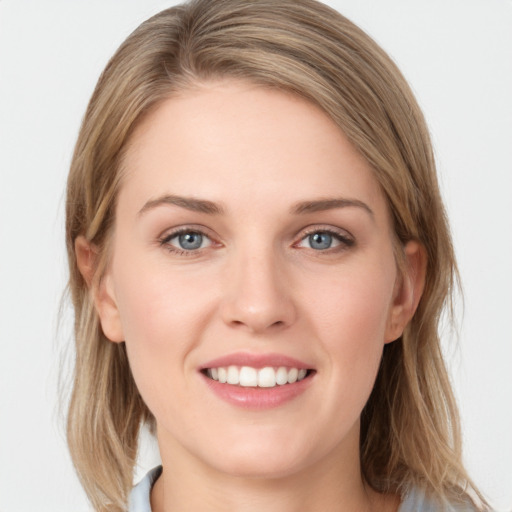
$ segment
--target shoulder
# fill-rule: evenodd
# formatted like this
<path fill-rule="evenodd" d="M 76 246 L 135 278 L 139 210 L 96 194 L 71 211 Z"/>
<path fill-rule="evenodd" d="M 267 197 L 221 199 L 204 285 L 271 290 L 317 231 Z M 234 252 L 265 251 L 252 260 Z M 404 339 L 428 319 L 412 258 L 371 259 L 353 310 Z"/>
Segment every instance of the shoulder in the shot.
<path fill-rule="evenodd" d="M 422 490 L 418 488 L 413 488 L 405 494 L 398 512 L 477 512 L 477 509 L 470 503 L 444 503 L 429 496 Z"/>
<path fill-rule="evenodd" d="M 129 497 L 129 505 L 128 512 L 151 512 L 150 497 L 151 488 L 162 472 L 162 466 L 158 466 L 147 473 L 146 475 L 132 490 Z"/>

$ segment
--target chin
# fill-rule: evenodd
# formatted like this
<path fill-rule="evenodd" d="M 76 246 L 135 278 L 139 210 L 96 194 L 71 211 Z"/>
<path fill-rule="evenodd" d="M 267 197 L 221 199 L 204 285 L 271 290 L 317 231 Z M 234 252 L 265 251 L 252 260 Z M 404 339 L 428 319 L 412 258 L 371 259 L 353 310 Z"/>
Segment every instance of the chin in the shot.
<path fill-rule="evenodd" d="M 275 480 L 290 477 L 300 472 L 309 465 L 302 460 L 285 460 L 281 457 L 265 457 L 260 454 L 259 455 L 248 457 L 229 457 L 229 460 L 223 460 L 221 466 L 217 465 L 214 469 L 229 476 L 245 479 L 264 480 Z"/>
<path fill-rule="evenodd" d="M 292 439 L 281 431 L 280 435 L 263 438 L 259 436 L 234 440 L 226 445 L 218 447 L 218 451 L 211 457 L 209 464 L 213 469 L 225 474 L 240 478 L 255 479 L 279 479 L 289 477 L 316 463 L 321 456 L 321 450 L 315 450 L 312 454 L 309 449 L 312 445 L 304 439 Z"/>

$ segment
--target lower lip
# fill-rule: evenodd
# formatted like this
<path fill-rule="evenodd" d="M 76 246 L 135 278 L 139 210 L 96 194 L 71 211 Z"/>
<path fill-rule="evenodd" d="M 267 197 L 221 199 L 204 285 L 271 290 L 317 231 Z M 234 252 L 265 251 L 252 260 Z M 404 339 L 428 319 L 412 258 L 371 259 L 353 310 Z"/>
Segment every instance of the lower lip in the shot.
<path fill-rule="evenodd" d="M 206 376 L 201 374 L 209 389 L 216 395 L 223 400 L 238 407 L 255 410 L 262 410 L 275 408 L 283 405 L 304 393 L 311 383 L 313 375 L 310 375 L 300 381 L 291 384 L 279 385 L 271 388 L 245 387 L 221 383 Z"/>

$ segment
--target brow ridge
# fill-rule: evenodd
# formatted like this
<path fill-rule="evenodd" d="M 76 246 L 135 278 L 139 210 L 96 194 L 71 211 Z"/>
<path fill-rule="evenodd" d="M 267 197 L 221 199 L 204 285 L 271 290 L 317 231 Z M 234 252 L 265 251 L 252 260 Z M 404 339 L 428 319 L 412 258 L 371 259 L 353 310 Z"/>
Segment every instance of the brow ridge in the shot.
<path fill-rule="evenodd" d="M 190 197 L 181 196 L 169 194 L 166 194 L 155 199 L 152 199 L 147 202 L 137 214 L 141 215 L 152 209 L 165 205 L 172 205 L 187 209 L 191 211 L 214 215 L 220 215 L 224 213 L 224 209 L 217 203 L 207 200 Z"/>
<path fill-rule="evenodd" d="M 172 205 L 187 209 L 191 211 L 213 215 L 220 215 L 224 213 L 224 209 L 218 204 L 208 200 L 196 198 L 169 194 L 166 194 L 157 198 L 147 201 L 137 215 L 142 215 L 152 209 L 165 205 Z M 375 212 L 365 203 L 357 199 L 343 198 L 322 198 L 322 199 L 302 201 L 297 203 L 291 207 L 290 214 L 306 214 L 340 208 L 353 207 L 361 208 L 366 211 L 373 217 Z"/>
<path fill-rule="evenodd" d="M 303 214 L 312 213 L 334 209 L 340 208 L 353 207 L 361 208 L 370 214 L 371 217 L 374 217 L 374 212 L 366 203 L 358 199 L 344 198 L 327 198 L 300 202 L 291 207 L 291 214 Z"/>

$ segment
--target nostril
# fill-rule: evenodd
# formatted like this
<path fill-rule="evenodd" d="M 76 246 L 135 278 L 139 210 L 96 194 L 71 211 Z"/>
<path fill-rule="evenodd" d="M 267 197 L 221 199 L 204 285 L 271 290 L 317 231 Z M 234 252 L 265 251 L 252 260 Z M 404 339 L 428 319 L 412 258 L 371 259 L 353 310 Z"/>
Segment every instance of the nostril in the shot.
<path fill-rule="evenodd" d="M 223 300 L 221 308 L 221 315 L 224 322 L 232 328 L 239 329 L 246 329 L 253 332 L 261 332 L 268 329 L 275 331 L 282 329 L 294 323 L 296 311 L 294 306 L 291 300 L 285 300 L 281 297 L 259 296 L 253 296 L 248 292 L 243 295 L 240 291 L 240 296 L 236 295 L 229 295 Z"/>

